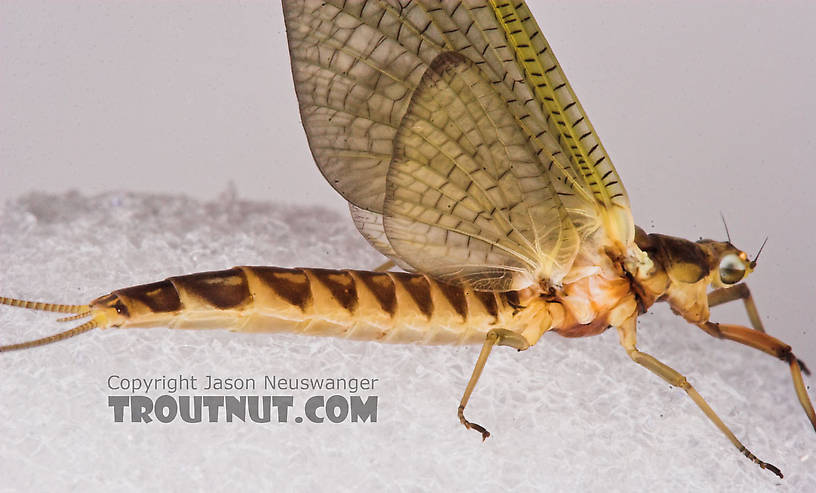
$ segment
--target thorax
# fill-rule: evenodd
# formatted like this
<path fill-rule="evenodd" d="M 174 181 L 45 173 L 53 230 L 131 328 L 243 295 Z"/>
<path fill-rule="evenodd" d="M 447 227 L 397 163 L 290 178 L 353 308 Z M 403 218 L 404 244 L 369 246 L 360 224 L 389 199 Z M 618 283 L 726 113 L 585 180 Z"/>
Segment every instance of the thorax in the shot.
<path fill-rule="evenodd" d="M 546 303 L 551 322 L 549 329 L 565 337 L 580 337 L 596 335 L 606 330 L 609 326 L 621 324 L 625 320 L 637 312 L 638 304 L 631 280 L 620 262 L 604 255 L 591 259 L 579 258 L 573 266 L 572 275 L 567 277 L 561 286 L 553 288 L 548 292 L 541 291 L 526 294 L 526 299 L 537 298 L 534 303 L 542 302 Z"/>
<path fill-rule="evenodd" d="M 637 303 L 629 280 L 626 276 L 609 277 L 600 273 L 585 277 L 564 285 L 560 295 L 556 301 L 560 305 L 561 317 L 554 317 L 553 329 L 559 334 L 566 337 L 579 337 L 596 335 L 604 331 L 611 325 L 618 325 L 635 312 L 637 308 Z"/>

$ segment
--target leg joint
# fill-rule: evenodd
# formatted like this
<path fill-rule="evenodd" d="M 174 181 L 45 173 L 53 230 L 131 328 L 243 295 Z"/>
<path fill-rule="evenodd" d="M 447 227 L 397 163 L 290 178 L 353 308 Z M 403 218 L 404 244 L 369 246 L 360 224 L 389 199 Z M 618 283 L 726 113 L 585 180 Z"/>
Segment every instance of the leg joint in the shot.
<path fill-rule="evenodd" d="M 795 359 L 796 359 L 792 351 L 791 346 L 785 345 L 777 348 L 776 355 L 779 359 L 785 361 L 790 364 Z"/>
<path fill-rule="evenodd" d="M 714 337 L 720 338 L 720 339 L 724 338 L 722 331 L 718 323 L 709 321 L 705 321 L 697 325 L 705 331 L 705 332 Z"/>
<path fill-rule="evenodd" d="M 735 286 L 740 297 L 741 298 L 745 299 L 751 297 L 751 293 L 749 288 L 747 284 L 745 283 L 740 283 Z"/>
<path fill-rule="evenodd" d="M 505 329 L 491 329 L 486 336 L 487 342 L 502 346 L 508 346 L 516 349 L 520 351 L 530 348 L 530 344 L 521 334 Z"/>

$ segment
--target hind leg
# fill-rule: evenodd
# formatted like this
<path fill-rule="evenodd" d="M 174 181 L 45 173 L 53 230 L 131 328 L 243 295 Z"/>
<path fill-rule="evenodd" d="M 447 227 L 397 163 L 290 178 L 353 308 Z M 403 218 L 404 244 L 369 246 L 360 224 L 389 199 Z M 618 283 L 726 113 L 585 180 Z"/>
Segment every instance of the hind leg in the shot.
<path fill-rule="evenodd" d="M 483 441 L 491 435 L 484 427 L 468 420 L 464 416 L 464 410 L 474 389 L 489 356 L 495 345 L 512 347 L 520 351 L 529 348 L 531 344 L 525 337 L 518 333 L 503 329 L 492 329 L 487 333 L 486 338 L 467 386 L 458 408 L 458 415 L 461 422 L 466 428 L 481 432 Z"/>

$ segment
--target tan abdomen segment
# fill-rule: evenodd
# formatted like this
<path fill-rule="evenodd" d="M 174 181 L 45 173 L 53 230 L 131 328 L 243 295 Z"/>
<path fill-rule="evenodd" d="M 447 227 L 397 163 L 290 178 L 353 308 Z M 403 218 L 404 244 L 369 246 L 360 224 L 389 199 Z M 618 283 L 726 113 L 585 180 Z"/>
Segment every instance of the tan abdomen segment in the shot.
<path fill-rule="evenodd" d="M 222 328 L 250 332 L 289 332 L 398 343 L 449 344 L 482 343 L 487 331 L 495 327 L 507 328 L 513 309 L 508 300 L 513 294 L 478 292 L 466 287 L 441 284 L 423 275 L 391 272 L 384 273 L 367 271 L 264 267 L 237 267 L 233 269 L 174 277 L 155 283 L 127 288 L 111 293 L 124 303 L 129 318 L 124 327 L 168 326 L 174 328 Z"/>

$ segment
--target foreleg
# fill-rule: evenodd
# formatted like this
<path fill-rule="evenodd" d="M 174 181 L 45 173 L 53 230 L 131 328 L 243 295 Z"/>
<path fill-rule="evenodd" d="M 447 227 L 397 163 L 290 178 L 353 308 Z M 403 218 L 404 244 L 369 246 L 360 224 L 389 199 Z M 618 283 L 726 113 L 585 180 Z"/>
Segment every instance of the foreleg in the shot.
<path fill-rule="evenodd" d="M 803 370 L 809 376 L 809 371 L 803 363 L 795 357 L 790 346 L 768 334 L 737 325 L 715 323 L 707 320 L 697 325 L 713 337 L 732 340 L 765 352 L 782 360 L 789 364 L 795 390 L 799 401 L 806 413 L 812 425 L 816 431 L 816 413 L 806 391 L 802 375 Z"/>
<path fill-rule="evenodd" d="M 746 283 L 741 283 L 732 286 L 715 289 L 708 294 L 708 306 L 711 307 L 739 299 L 743 300 L 745 308 L 752 326 L 755 330 L 766 333 L 751 293 Z"/>

